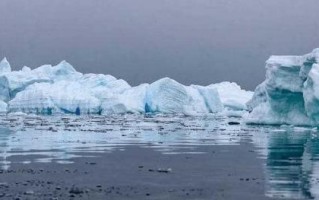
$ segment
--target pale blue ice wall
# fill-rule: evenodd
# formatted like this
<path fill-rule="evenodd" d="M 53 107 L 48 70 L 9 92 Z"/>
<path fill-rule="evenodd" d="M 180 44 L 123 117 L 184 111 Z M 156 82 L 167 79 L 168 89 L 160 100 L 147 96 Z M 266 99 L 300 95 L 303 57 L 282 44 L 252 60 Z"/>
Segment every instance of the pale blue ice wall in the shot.
<path fill-rule="evenodd" d="M 251 110 L 250 114 L 245 117 L 247 123 L 262 124 L 282 124 L 305 125 L 313 125 L 317 126 L 319 123 L 319 71 L 319 49 L 315 49 L 310 53 L 303 56 L 271 56 L 266 63 L 266 80 L 258 86 L 251 101 L 248 102 L 248 106 Z"/>

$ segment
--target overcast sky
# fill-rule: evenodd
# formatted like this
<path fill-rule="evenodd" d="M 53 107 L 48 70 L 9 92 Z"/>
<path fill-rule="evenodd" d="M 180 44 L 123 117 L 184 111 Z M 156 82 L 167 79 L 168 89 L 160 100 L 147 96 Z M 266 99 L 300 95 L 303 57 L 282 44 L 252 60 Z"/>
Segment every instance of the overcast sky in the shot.
<path fill-rule="evenodd" d="M 257 84 L 263 81 L 265 75 L 264 64 L 266 59 L 272 54 L 304 54 L 319 46 L 319 0 L 314 0 L 136 0 L 0 0 L 0 57 L 7 57 L 14 69 L 20 69 L 24 64 L 32 68 L 45 64 L 56 64 L 64 59 L 71 63 L 78 71 L 110 74 L 126 80 L 133 86 L 143 82 L 152 82 L 162 77 L 167 76 L 185 84 L 200 84 L 204 85 L 222 81 L 234 81 L 248 89 L 254 89 Z"/>

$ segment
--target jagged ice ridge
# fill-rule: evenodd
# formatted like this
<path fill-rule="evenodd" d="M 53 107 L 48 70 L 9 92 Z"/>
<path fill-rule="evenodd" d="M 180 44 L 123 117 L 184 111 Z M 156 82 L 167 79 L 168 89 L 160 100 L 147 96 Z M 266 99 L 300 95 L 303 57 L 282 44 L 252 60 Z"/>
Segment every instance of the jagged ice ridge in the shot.
<path fill-rule="evenodd" d="M 76 71 L 72 65 L 64 61 L 55 66 L 48 65 L 44 65 L 32 70 L 28 67 L 24 67 L 18 71 L 12 71 L 9 63 L 5 57 L 0 63 L 0 112 L 5 113 L 19 112 L 49 115 L 65 113 L 70 114 L 99 114 L 104 115 L 130 113 L 177 113 L 189 115 L 194 115 L 221 112 L 230 115 L 240 115 L 247 110 L 246 102 L 253 96 L 252 92 L 243 90 L 235 83 L 224 82 L 207 86 L 201 86 L 195 85 L 185 86 L 170 78 L 163 78 L 150 84 L 147 83 L 132 87 L 125 81 L 121 79 L 117 79 L 111 75 L 97 74 L 83 74 Z"/>

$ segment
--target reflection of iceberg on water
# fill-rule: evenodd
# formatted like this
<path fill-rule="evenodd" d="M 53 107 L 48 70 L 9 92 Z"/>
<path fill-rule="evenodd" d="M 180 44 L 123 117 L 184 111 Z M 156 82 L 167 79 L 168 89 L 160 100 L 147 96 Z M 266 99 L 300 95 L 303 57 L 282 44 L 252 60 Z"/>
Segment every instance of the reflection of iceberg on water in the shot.
<path fill-rule="evenodd" d="M 10 167 L 10 161 L 13 156 L 21 156 L 20 162 L 28 163 L 33 162 L 53 162 L 72 161 L 72 159 L 79 156 L 83 156 L 83 153 L 98 153 L 111 152 L 115 150 L 122 149 L 129 145 L 134 145 L 145 148 L 151 148 L 166 154 L 176 153 L 180 154 L 191 153 L 201 153 L 198 147 L 204 145 L 238 145 L 242 138 L 237 136 L 241 126 L 227 126 L 227 121 L 223 116 L 218 117 L 214 115 L 186 117 L 182 115 L 161 115 L 148 117 L 144 117 L 140 115 L 123 115 L 116 117 L 87 117 L 66 116 L 60 117 L 54 116 L 50 117 L 21 115 L 22 116 L 7 116 L 0 119 L 1 124 L 9 118 L 9 127 L 13 124 L 17 130 L 2 129 L 0 136 L 0 166 Z"/>
<path fill-rule="evenodd" d="M 5 170 L 9 168 L 11 163 L 7 158 L 10 157 L 10 154 L 7 152 L 10 151 L 10 147 L 8 146 L 7 141 L 8 141 L 11 134 L 11 131 L 8 129 L 4 128 L 0 128 L 0 162 L 0 168 Z"/>
<path fill-rule="evenodd" d="M 291 128 L 276 130 L 272 130 L 265 128 L 263 131 L 253 134 L 253 142 L 260 150 L 261 155 L 266 159 L 265 173 L 266 183 L 266 195 L 273 197 L 291 199 L 299 199 L 319 197 L 319 193 L 315 189 L 319 187 L 319 182 L 312 181 L 317 177 L 319 177 L 319 171 L 317 158 L 319 154 L 319 140 L 311 130 L 298 131 Z"/>

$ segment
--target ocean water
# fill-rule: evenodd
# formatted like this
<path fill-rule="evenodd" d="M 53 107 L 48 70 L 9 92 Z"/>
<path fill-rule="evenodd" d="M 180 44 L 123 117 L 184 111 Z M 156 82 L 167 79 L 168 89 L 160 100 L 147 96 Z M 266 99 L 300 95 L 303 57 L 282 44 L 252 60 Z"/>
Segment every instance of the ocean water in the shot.
<path fill-rule="evenodd" d="M 308 199 L 319 198 L 319 134 L 316 128 L 285 126 L 252 126 L 243 124 L 240 118 L 228 118 L 216 115 L 198 116 L 163 115 L 122 115 L 105 117 L 101 116 L 54 116 L 46 117 L 42 116 L 10 115 L 0 117 L 0 167 L 4 170 L 10 169 L 13 162 L 27 164 L 38 162 L 67 164 L 73 162 L 72 158 L 96 156 L 100 153 L 111 153 L 116 150 L 123 150 L 130 145 L 136 145 L 146 149 L 150 148 L 165 154 L 203 154 L 207 153 L 199 146 L 208 145 L 243 145 L 250 143 L 254 146 L 257 157 L 261 159 L 264 167 L 262 168 L 265 179 L 265 195 L 270 197 L 286 199 Z M 10 159 L 18 155 L 19 159 Z"/>

